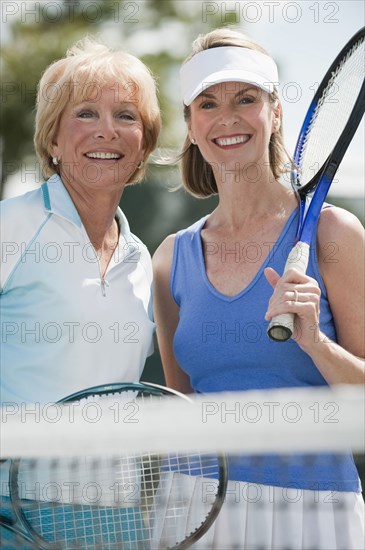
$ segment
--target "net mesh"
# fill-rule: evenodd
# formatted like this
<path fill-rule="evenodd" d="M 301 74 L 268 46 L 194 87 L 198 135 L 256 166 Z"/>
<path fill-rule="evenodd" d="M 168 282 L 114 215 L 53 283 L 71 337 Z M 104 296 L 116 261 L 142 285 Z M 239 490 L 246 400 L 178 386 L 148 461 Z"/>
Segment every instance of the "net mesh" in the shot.
<path fill-rule="evenodd" d="M 210 394 L 194 397 L 191 402 L 174 398 L 141 400 L 133 396 L 112 396 L 71 404 L 21 404 L 7 403 L 2 407 L 1 452 L 2 546 L 6 550 L 36 548 L 152 550 L 183 547 L 184 542 L 212 514 L 219 514 L 199 540 L 191 540 L 192 548 L 244 549 L 297 548 L 289 536 L 292 524 L 297 531 L 298 509 L 308 523 L 306 548 L 342 548 L 327 540 L 328 546 L 321 546 L 315 538 L 316 506 L 332 510 L 343 529 L 343 519 L 353 513 L 354 503 L 347 500 L 348 456 L 352 449 L 360 476 L 364 475 L 365 426 L 364 387 L 344 387 L 299 389 Z M 264 528 L 268 516 L 278 519 L 284 513 L 287 534 L 274 528 L 276 540 L 273 547 L 273 533 Z M 345 535 L 337 528 L 337 541 Z M 214 507 L 220 500 L 223 507 L 216 511 Z M 223 470 L 229 479 L 225 487 Z M 25 537 L 13 530 L 24 531 Z M 12 494 L 9 498 L 9 479 Z"/>
<path fill-rule="evenodd" d="M 313 113 L 301 149 L 298 153 L 298 158 L 295 159 L 300 169 L 300 175 L 301 185 L 308 183 L 323 165 L 335 146 L 347 123 L 358 96 L 365 77 L 365 46 L 364 37 L 350 49 L 341 61 L 329 80 L 328 84 L 323 92 Z"/>

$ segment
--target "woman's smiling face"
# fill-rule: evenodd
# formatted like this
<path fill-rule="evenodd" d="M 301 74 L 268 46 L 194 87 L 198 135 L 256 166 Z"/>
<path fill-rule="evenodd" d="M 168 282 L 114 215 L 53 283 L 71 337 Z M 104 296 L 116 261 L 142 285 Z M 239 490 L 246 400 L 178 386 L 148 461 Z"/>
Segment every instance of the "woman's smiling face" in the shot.
<path fill-rule="evenodd" d="M 59 158 L 60 174 L 65 183 L 97 189 L 122 189 L 136 170 L 144 155 L 143 142 L 143 125 L 137 101 L 131 101 L 131 95 L 126 88 L 111 85 L 96 89 L 97 93 L 80 103 L 69 103 L 62 114 L 56 136 L 53 144 L 51 154 Z"/>
<path fill-rule="evenodd" d="M 190 138 L 194 138 L 205 160 L 212 165 L 214 172 L 221 167 L 228 171 L 232 171 L 249 166 L 253 163 L 257 164 L 269 163 L 269 143 L 271 135 L 277 128 L 275 122 L 279 116 L 279 111 L 273 107 L 268 93 L 250 84 L 235 82 L 225 82 L 210 87 L 193 101 L 190 107 L 190 119 L 188 123 L 189 134 Z"/>

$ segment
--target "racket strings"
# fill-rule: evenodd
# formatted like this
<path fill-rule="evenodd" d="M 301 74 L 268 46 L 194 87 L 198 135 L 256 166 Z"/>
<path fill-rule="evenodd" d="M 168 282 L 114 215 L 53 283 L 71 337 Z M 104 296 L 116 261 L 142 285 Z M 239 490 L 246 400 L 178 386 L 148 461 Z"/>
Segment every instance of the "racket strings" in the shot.
<path fill-rule="evenodd" d="M 122 490 L 114 493 L 115 501 L 108 506 L 88 505 L 72 502 L 62 503 L 62 498 L 56 501 L 47 502 L 21 501 L 21 508 L 27 520 L 34 530 L 46 540 L 52 542 L 61 541 L 64 549 L 83 548 L 113 548 L 109 544 L 130 540 L 140 544 L 163 539 L 171 547 L 195 530 L 205 521 L 217 494 L 218 480 L 211 476 L 218 477 L 218 466 L 212 458 L 208 463 L 208 472 L 203 461 L 199 467 L 194 456 L 192 466 L 184 456 L 180 465 L 174 455 L 172 459 L 159 459 L 164 464 L 161 471 L 156 467 L 149 468 L 143 461 L 144 481 L 137 486 L 122 485 Z M 135 469 L 131 469 L 123 476 L 131 478 L 136 477 Z M 90 479 L 100 481 L 93 475 Z M 136 549 L 144 548 L 137 545 Z"/>
<path fill-rule="evenodd" d="M 120 543 L 130 542 L 134 541 L 139 544 L 151 540 L 148 531 L 141 517 L 137 512 L 133 514 L 130 510 L 114 509 L 107 507 L 92 507 L 87 506 L 75 508 L 57 503 L 46 503 L 38 509 L 30 508 L 28 511 L 25 505 L 23 511 L 27 520 L 34 530 L 47 542 L 52 546 L 68 550 L 81 549 L 117 548 Z M 143 548 L 136 545 L 136 549 Z"/>
<path fill-rule="evenodd" d="M 311 180 L 324 164 L 334 148 L 346 126 L 350 115 L 354 107 L 364 80 L 365 71 L 364 60 L 365 56 L 364 37 L 347 52 L 337 65 L 324 89 L 312 114 L 301 144 L 296 161 L 299 167 L 299 176 L 303 186 Z"/>

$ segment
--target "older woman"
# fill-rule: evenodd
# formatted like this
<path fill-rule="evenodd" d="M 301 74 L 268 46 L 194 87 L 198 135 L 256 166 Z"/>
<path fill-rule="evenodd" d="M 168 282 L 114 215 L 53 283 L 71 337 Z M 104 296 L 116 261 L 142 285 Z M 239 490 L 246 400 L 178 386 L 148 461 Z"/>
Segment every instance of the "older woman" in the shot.
<path fill-rule="evenodd" d="M 37 190 L 1 203 L 2 260 L 1 271 L 1 315 L 3 332 L 1 386 L 1 402 L 38 402 L 55 401 L 87 386 L 118 381 L 138 381 L 147 356 L 151 352 L 153 325 L 151 318 L 151 275 L 150 256 L 145 246 L 130 231 L 127 220 L 118 206 L 126 186 L 141 179 L 149 155 L 155 147 L 160 127 L 160 117 L 153 77 L 141 61 L 121 51 L 110 51 L 107 47 L 87 39 L 71 48 L 66 57 L 52 64 L 45 72 L 39 84 L 35 136 L 35 146 L 47 181 Z"/>
<path fill-rule="evenodd" d="M 279 182 L 288 159 L 283 145 L 282 128 L 282 111 L 275 84 L 278 80 L 276 64 L 264 49 L 238 32 L 226 28 L 213 31 L 195 40 L 192 52 L 181 69 L 181 81 L 188 134 L 182 156 L 182 174 L 185 188 L 198 198 L 219 194 L 219 204 L 212 213 L 164 241 L 154 256 L 155 310 L 158 338 L 167 384 L 183 392 L 208 392 L 364 383 L 364 284 L 363 228 L 356 218 L 343 210 L 326 205 L 321 214 L 317 234 L 313 240 L 307 276 L 292 269 L 281 277 L 287 255 L 294 242 L 297 224 L 297 204 L 294 194 Z M 285 548 L 334 550 L 364 548 L 364 509 L 358 475 L 350 454 L 338 458 L 324 454 L 313 461 L 300 457 L 288 467 L 278 456 L 264 456 L 260 462 L 239 457 L 230 459 L 228 499 L 211 531 L 197 544 L 199 548 L 281 549 Z M 273 316 L 288 312 L 296 313 L 295 338 L 286 344 L 271 342 L 266 335 L 267 323 Z M 337 263 L 326 262 L 326 242 L 337 242 Z M 314 327 L 320 328 L 314 339 Z M 253 496 L 244 498 L 251 489 Z"/>
<path fill-rule="evenodd" d="M 135 57 L 121 51 L 113 51 L 88 38 L 71 48 L 65 57 L 47 68 L 39 84 L 36 119 L 35 146 L 46 180 L 39 189 L 1 203 L 2 262 L 1 267 L 1 315 L 2 329 L 1 366 L 1 401 L 3 406 L 53 402 L 86 387 L 122 381 L 138 381 L 147 357 L 152 351 L 151 283 L 152 275 L 150 255 L 141 241 L 131 233 L 126 217 L 118 206 L 126 186 L 142 179 L 148 157 L 155 147 L 160 129 L 160 115 L 153 77 L 145 65 Z M 6 462 L 1 469 L 3 504 L 9 509 L 9 501 L 5 495 L 8 467 Z"/>

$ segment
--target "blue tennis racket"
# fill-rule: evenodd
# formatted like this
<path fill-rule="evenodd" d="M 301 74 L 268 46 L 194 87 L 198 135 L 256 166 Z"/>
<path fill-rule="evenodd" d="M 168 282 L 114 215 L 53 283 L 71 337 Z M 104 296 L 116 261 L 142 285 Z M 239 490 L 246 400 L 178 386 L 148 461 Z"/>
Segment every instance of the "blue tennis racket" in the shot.
<path fill-rule="evenodd" d="M 288 257 L 284 270 L 295 268 L 304 274 L 308 266 L 310 245 L 313 233 L 316 229 L 322 207 L 336 172 L 363 116 L 365 105 L 365 84 L 364 80 L 365 66 L 365 27 L 358 31 L 344 47 L 331 65 L 320 85 L 310 105 L 300 132 L 295 151 L 294 158 L 295 167 L 291 174 L 291 182 L 299 203 L 299 220 L 295 244 Z M 292 336 L 294 329 L 294 314 L 288 313 L 274 317 L 269 324 L 268 336 L 275 341 L 286 341 Z"/>

